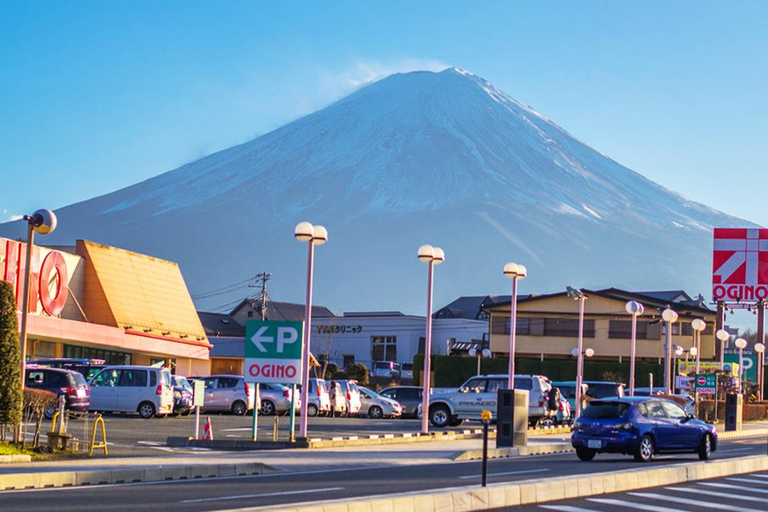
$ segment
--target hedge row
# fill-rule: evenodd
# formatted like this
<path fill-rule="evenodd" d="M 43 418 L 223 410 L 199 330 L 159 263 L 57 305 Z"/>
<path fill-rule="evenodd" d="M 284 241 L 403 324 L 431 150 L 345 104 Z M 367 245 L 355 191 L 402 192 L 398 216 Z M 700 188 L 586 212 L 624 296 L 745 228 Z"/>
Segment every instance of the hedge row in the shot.
<path fill-rule="evenodd" d="M 450 356 L 434 355 L 432 361 L 435 387 L 458 387 L 470 377 L 477 374 L 477 358 L 466 356 Z M 576 359 L 551 359 L 542 361 L 538 359 L 523 359 L 517 358 L 515 371 L 519 374 L 538 374 L 546 376 L 553 381 L 574 381 L 576 377 Z M 622 362 L 585 360 L 584 380 L 611 380 L 618 379 L 625 383 L 629 381 L 629 362 Z M 654 386 L 659 386 L 663 379 L 663 366 L 656 363 L 638 362 L 636 366 L 636 386 L 641 387 L 649 387 L 649 374 L 654 373 Z M 481 363 L 481 374 L 508 374 L 508 358 L 482 358 Z M 420 383 L 423 366 L 423 354 L 417 354 L 414 358 L 414 383 Z"/>

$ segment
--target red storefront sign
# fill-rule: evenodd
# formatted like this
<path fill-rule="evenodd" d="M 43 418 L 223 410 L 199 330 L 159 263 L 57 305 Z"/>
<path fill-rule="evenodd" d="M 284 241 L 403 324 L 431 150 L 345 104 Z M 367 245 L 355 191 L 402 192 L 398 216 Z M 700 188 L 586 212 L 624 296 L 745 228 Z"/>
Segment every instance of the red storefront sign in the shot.
<path fill-rule="evenodd" d="M 713 259 L 713 298 L 717 301 L 752 301 L 768 299 L 768 229 L 732 229 L 718 228 L 714 230 Z"/>
<path fill-rule="evenodd" d="M 34 247 L 31 263 L 30 295 L 29 312 L 37 312 L 39 304 L 45 313 L 51 316 L 59 315 L 63 309 L 66 302 L 68 291 L 68 274 L 64 256 L 58 251 L 49 251 L 41 261 L 41 251 L 40 247 Z M 26 268 L 26 243 L 0 238 L 0 279 L 9 283 L 13 287 L 18 309 L 22 309 L 23 303 L 24 276 Z"/>

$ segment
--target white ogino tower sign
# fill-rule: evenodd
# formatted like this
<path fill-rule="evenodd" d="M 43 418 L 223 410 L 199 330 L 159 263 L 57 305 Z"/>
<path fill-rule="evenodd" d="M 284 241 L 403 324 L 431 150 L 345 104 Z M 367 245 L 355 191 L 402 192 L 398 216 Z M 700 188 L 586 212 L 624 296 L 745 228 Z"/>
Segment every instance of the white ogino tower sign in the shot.
<path fill-rule="evenodd" d="M 245 374 L 246 380 L 262 383 L 301 384 L 302 372 L 303 322 L 253 321 L 246 321 L 245 363 Z"/>

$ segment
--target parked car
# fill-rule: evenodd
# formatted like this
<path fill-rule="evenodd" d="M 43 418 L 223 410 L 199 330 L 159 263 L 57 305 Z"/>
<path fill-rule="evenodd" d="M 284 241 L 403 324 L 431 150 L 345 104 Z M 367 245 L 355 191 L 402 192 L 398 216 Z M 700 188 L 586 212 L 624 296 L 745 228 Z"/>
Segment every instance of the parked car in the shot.
<path fill-rule="evenodd" d="M 400 403 L 402 407 L 402 417 L 417 417 L 418 409 L 422 401 L 423 391 L 421 387 L 413 386 L 396 386 L 383 389 L 379 394 L 384 397 Z"/>
<path fill-rule="evenodd" d="M 347 402 L 347 415 L 356 415 L 359 411 L 361 407 L 360 393 L 357 384 L 356 380 L 334 380 L 340 388 L 341 391 Z"/>
<path fill-rule="evenodd" d="M 621 398 L 625 396 L 625 387 L 623 383 L 600 381 L 583 381 L 588 387 L 586 395 L 592 399 L 611 398 Z"/>
<path fill-rule="evenodd" d="M 193 408 L 193 390 L 192 386 L 184 376 L 172 375 L 173 394 L 174 400 L 173 414 L 178 415 L 180 414 L 185 416 L 190 414 Z"/>
<path fill-rule="evenodd" d="M 260 403 L 259 414 L 265 415 L 282 414 L 289 414 L 292 402 L 292 389 L 282 384 L 264 383 L 259 385 Z M 297 395 L 294 406 L 297 413 L 300 409 L 301 405 L 300 396 Z"/>
<path fill-rule="evenodd" d="M 73 371 L 55 368 L 39 367 L 33 363 L 26 366 L 25 386 L 31 389 L 39 389 L 52 392 L 58 397 L 64 396 L 66 400 L 65 405 L 66 410 L 76 413 L 87 413 L 90 405 L 90 394 L 88 385 L 81 374 Z M 46 419 L 52 419 L 58 408 L 58 403 L 52 403 L 45 408 L 44 415 Z"/>
<path fill-rule="evenodd" d="M 38 359 L 30 361 L 28 364 L 34 364 L 38 366 L 43 366 L 53 368 L 65 369 L 75 371 L 82 375 L 87 382 L 97 373 L 106 366 L 104 359 L 70 358 L 50 358 L 48 359 Z"/>
<path fill-rule="evenodd" d="M 575 411 L 576 397 L 576 381 L 561 381 L 559 382 L 552 382 L 552 386 L 560 389 L 562 395 L 568 402 L 572 411 Z M 587 392 L 589 387 L 587 383 L 582 383 L 582 396 L 587 396 Z"/>
<path fill-rule="evenodd" d="M 401 364 L 401 379 L 406 380 L 412 381 L 413 377 L 413 362 L 405 362 Z"/>
<path fill-rule="evenodd" d="M 374 419 L 378 419 L 388 417 L 396 418 L 401 416 L 402 412 L 402 406 L 396 401 L 380 395 L 374 391 L 364 387 L 359 387 L 361 402 L 361 407 L 357 414 L 361 416 L 367 416 Z"/>
<path fill-rule="evenodd" d="M 480 420 L 482 411 L 486 409 L 495 411 L 497 407 L 497 398 L 499 389 L 507 389 L 508 375 L 488 375 L 473 377 L 466 381 L 457 391 L 453 392 L 431 395 L 428 414 L 430 421 L 434 427 L 458 426 L 464 420 Z M 529 423 L 535 425 L 542 419 L 555 415 L 555 411 L 549 411 L 547 407 L 547 395 L 551 388 L 551 383 L 548 378 L 540 375 L 515 375 L 515 389 L 527 390 L 529 394 Z"/>
<path fill-rule="evenodd" d="M 196 378 L 193 380 L 202 380 L 205 384 L 205 389 L 204 404 L 200 409 L 204 411 L 230 412 L 240 416 L 245 415 L 249 411 L 253 410 L 255 401 L 255 390 L 245 380 L 243 376 L 233 375 L 213 375 L 208 377 Z"/>
<path fill-rule="evenodd" d="M 117 365 L 106 367 L 94 376 L 89 383 L 90 389 L 91 409 L 104 412 L 125 412 L 130 413 L 137 412 L 144 418 L 148 418 L 170 414 L 173 410 L 173 393 L 171 373 L 168 369 L 147 366 Z"/>
<path fill-rule="evenodd" d="M 592 460 L 597 453 L 615 453 L 632 454 L 637 461 L 648 463 L 656 453 L 672 452 L 686 452 L 697 453 L 701 460 L 707 460 L 717 448 L 718 435 L 714 426 L 699 420 L 688 414 L 676 403 L 666 399 L 651 397 L 627 397 L 593 400 L 574 423 L 571 442 L 579 458 L 584 461 Z"/>
<path fill-rule="evenodd" d="M 307 415 L 312 416 L 325 415 L 329 413 L 331 408 L 331 404 L 328 386 L 324 379 L 310 378 L 309 381 L 309 388 L 307 396 L 308 400 L 307 409 Z"/>
<path fill-rule="evenodd" d="M 400 365 L 397 363 L 389 361 L 377 361 L 373 363 L 373 367 L 371 373 L 371 377 L 398 379 L 401 377 L 401 372 Z"/>

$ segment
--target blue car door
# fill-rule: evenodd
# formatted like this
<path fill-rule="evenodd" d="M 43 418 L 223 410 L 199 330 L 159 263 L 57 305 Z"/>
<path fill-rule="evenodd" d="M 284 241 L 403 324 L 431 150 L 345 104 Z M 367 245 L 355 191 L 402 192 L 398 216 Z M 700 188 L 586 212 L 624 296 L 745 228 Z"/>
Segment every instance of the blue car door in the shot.
<path fill-rule="evenodd" d="M 648 413 L 648 418 L 652 425 L 653 431 L 656 441 L 656 446 L 657 450 L 666 450 L 679 449 L 678 443 L 676 426 L 668 417 L 660 400 L 654 400 L 645 403 Z"/>
<path fill-rule="evenodd" d="M 700 431 L 698 426 L 688 421 L 687 415 L 683 409 L 676 404 L 669 401 L 663 401 L 662 404 L 669 420 L 674 426 L 672 443 L 674 447 L 682 449 L 694 449 L 699 445 Z"/>

